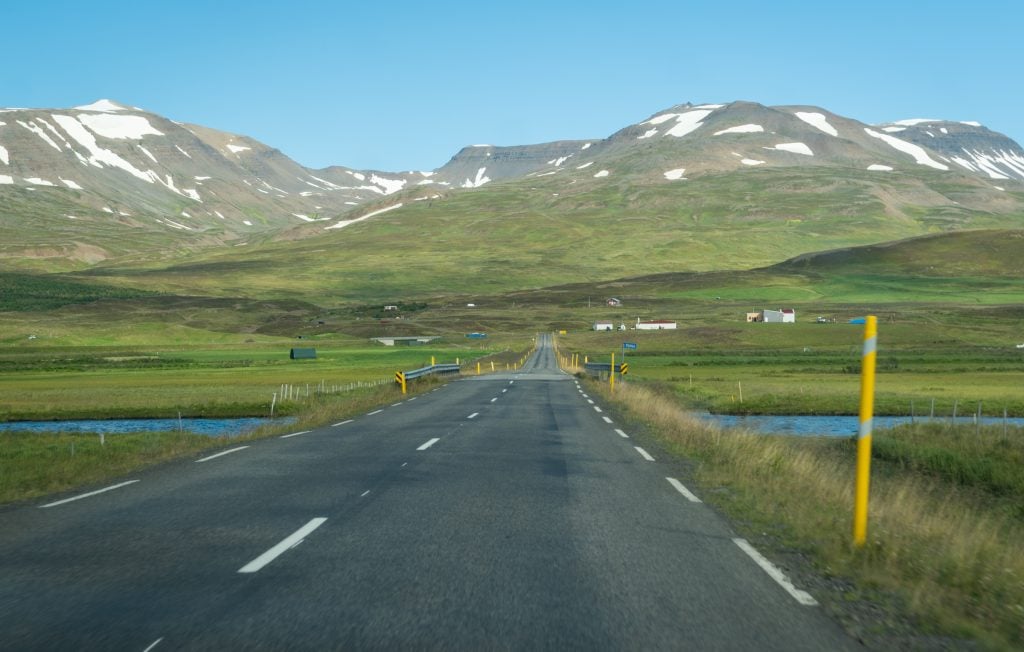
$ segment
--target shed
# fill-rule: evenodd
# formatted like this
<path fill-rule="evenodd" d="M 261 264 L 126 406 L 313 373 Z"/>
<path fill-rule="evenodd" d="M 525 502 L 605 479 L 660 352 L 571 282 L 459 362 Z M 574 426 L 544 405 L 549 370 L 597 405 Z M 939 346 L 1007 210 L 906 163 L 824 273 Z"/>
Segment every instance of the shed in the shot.
<path fill-rule="evenodd" d="M 592 327 L 594 331 L 613 331 L 615 327 L 614 326 L 613 322 L 607 321 L 599 321 L 594 323 Z"/>
<path fill-rule="evenodd" d="M 297 359 L 316 359 L 316 348 L 292 348 L 290 351 L 290 359 L 296 360 Z"/>
<path fill-rule="evenodd" d="M 795 312 L 793 309 L 771 310 L 763 310 L 763 321 L 766 323 L 795 323 Z"/>
<path fill-rule="evenodd" d="M 673 330 L 677 328 L 677 324 L 675 321 L 665 320 L 659 320 L 641 321 L 638 317 L 636 325 L 636 330 Z"/>

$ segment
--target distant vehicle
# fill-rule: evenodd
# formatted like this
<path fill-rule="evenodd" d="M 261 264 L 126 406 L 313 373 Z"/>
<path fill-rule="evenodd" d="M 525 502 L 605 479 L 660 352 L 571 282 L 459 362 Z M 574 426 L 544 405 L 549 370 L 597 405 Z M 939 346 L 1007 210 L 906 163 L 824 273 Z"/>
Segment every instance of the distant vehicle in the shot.
<path fill-rule="evenodd" d="M 829 323 L 830 320 L 827 318 L 822 316 L 818 316 L 816 320 L 816 323 Z"/>

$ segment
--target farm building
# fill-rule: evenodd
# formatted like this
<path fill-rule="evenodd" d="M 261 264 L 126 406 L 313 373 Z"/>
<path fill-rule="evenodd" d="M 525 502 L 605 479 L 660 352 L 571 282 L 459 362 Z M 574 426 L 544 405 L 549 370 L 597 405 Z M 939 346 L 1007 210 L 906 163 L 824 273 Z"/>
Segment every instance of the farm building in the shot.
<path fill-rule="evenodd" d="M 795 311 L 792 309 L 783 309 L 781 310 L 766 310 L 762 311 L 763 316 L 762 321 L 766 323 L 795 323 Z"/>
<path fill-rule="evenodd" d="M 638 317 L 636 325 L 636 330 L 673 330 L 677 328 L 676 321 L 664 320 L 641 321 Z"/>
<path fill-rule="evenodd" d="M 759 311 L 755 312 L 746 312 L 746 323 L 757 323 L 763 321 L 763 311 Z"/>
<path fill-rule="evenodd" d="M 607 321 L 599 321 L 594 323 L 592 327 L 594 331 L 614 331 L 614 326 L 613 322 Z"/>

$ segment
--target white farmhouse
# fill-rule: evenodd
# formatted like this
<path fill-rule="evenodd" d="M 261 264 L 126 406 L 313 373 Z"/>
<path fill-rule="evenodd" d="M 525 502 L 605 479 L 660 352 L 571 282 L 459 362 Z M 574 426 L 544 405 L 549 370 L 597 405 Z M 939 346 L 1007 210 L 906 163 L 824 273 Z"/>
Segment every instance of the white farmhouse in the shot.
<path fill-rule="evenodd" d="M 778 311 L 765 309 L 763 312 L 763 322 L 768 323 L 795 323 L 795 311 L 792 309 L 783 309 Z"/>
<path fill-rule="evenodd" d="M 592 327 L 594 331 L 613 331 L 615 327 L 614 326 L 613 322 L 607 321 L 599 321 L 594 323 Z"/>

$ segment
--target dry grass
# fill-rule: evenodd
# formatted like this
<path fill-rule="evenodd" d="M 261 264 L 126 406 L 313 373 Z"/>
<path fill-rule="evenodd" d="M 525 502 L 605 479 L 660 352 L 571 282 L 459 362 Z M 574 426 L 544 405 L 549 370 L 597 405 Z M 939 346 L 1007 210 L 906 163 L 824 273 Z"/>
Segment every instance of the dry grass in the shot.
<path fill-rule="evenodd" d="M 615 399 L 631 416 L 648 424 L 670 448 L 699 462 L 696 480 L 704 488 L 729 488 L 720 492 L 709 492 L 709 498 L 732 515 L 750 523 L 780 531 L 786 545 L 808 552 L 823 572 L 849 579 L 862 589 L 880 589 L 899 595 L 929 629 L 972 638 L 993 649 L 1015 649 L 1024 645 L 1024 523 L 1010 511 L 990 506 L 987 497 L 940 479 L 877 464 L 872 481 L 868 545 L 858 551 L 851 543 L 854 472 L 854 446 L 852 442 L 769 437 L 736 430 L 721 430 L 691 416 L 671 400 L 650 389 L 622 383 L 616 387 Z"/>

